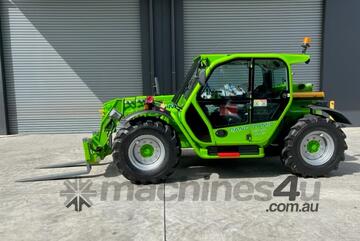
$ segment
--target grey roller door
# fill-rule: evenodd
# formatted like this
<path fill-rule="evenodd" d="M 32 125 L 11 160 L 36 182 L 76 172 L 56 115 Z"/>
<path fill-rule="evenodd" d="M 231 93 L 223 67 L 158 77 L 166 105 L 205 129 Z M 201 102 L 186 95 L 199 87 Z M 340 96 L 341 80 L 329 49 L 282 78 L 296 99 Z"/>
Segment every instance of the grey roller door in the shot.
<path fill-rule="evenodd" d="M 322 37 L 323 0 L 227 0 L 223 1 L 217 0 L 184 0 L 184 24 L 185 72 L 189 67 L 193 56 L 200 53 L 241 52 L 276 52 L 301 53 L 300 45 L 304 36 L 311 36 L 313 41 L 312 45 L 308 53 L 310 53 L 312 58 L 309 65 L 294 66 L 294 78 L 296 82 L 313 82 L 317 90 L 319 88 L 320 80 L 321 41 Z"/>
<path fill-rule="evenodd" d="M 74 132 L 91 131 L 98 128 L 99 122 L 99 110 L 103 102 L 112 98 L 125 96 L 142 94 L 141 58 L 140 39 L 140 17 L 139 0 L 59 0 L 53 1 L 31 0 L 1 0 L 1 23 L 3 44 L 10 130 L 11 133 L 38 132 Z"/>

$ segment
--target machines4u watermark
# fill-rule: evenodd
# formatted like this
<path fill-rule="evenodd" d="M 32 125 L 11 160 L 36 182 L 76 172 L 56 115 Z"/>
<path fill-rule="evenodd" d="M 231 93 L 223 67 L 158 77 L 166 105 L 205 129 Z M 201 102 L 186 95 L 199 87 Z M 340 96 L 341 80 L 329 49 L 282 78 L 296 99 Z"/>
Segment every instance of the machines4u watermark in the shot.
<path fill-rule="evenodd" d="M 241 202 L 252 201 L 270 202 L 265 211 L 270 212 L 317 212 L 319 208 L 320 191 L 321 185 L 320 181 L 316 180 L 311 181 L 303 179 L 300 182 L 297 176 L 287 176 L 281 183 L 277 183 L 268 181 L 250 181 L 242 180 L 238 181 L 218 180 L 202 180 L 182 182 L 167 183 L 156 185 L 135 185 L 128 181 L 124 182 L 112 181 L 105 181 L 101 183 L 100 190 L 91 190 L 91 180 L 84 182 L 77 180 L 72 182 L 68 181 L 63 182 L 67 189 L 60 192 L 60 195 L 66 197 L 65 205 L 67 208 L 74 206 L 76 211 L 82 211 L 82 206 L 91 207 L 92 203 L 90 198 L 96 198 L 98 202 L 111 201 L 141 201 L 146 202 L 155 201 L 178 202 L 186 201 L 199 202 L 230 201 L 237 201 Z"/>
<path fill-rule="evenodd" d="M 90 199 L 91 197 L 95 197 L 97 195 L 97 191 L 91 189 L 92 184 L 91 180 L 83 181 L 81 179 L 77 179 L 72 181 L 68 180 L 64 181 L 65 190 L 60 191 L 60 196 L 65 197 L 66 199 L 64 203 L 64 204 L 67 208 L 72 207 L 74 207 L 74 210 L 78 212 L 82 211 L 82 207 L 84 206 L 88 207 L 88 208 L 92 206 L 92 203 Z"/>

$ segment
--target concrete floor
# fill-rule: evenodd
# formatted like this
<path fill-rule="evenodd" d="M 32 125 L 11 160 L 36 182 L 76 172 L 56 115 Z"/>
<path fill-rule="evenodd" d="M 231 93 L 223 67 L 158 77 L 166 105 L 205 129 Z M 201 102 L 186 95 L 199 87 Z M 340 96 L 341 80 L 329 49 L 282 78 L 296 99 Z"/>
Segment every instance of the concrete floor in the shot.
<path fill-rule="evenodd" d="M 168 183 L 150 186 L 131 186 L 134 190 L 135 200 L 125 200 L 129 193 L 125 187 L 119 190 L 120 200 L 114 199 L 115 189 L 109 189 L 106 201 L 101 195 L 106 184 L 127 184 L 125 180 L 112 165 L 94 166 L 91 178 L 82 178 L 81 182 L 92 181 L 91 189 L 96 190 L 97 195 L 91 199 L 93 205 L 89 208 L 84 206 L 82 212 L 75 212 L 73 206 L 66 208 L 64 204 L 66 198 L 59 193 L 65 189 L 64 180 L 27 183 L 19 183 L 14 180 L 26 177 L 57 172 L 69 171 L 62 169 L 50 170 L 34 169 L 34 167 L 54 163 L 82 160 L 81 139 L 86 135 L 32 135 L 0 136 L 0 240 L 153 240 L 311 240 L 359 240 L 360 206 L 360 128 L 346 128 L 348 148 L 346 161 L 341 164 L 338 170 L 333 172 L 327 177 L 316 179 L 298 179 L 311 187 L 319 180 L 321 186 L 318 212 L 305 213 L 293 212 L 265 212 L 271 203 L 289 202 L 286 197 L 272 197 L 271 201 L 258 200 L 238 201 L 232 194 L 229 200 L 224 201 L 226 189 L 219 189 L 216 201 L 192 200 L 197 196 L 191 187 L 200 186 L 203 191 L 206 184 L 223 183 L 232 187 L 241 182 L 256 186 L 260 181 L 266 181 L 278 186 L 289 174 L 281 165 L 278 158 L 273 158 L 258 160 L 232 160 L 212 161 L 198 160 L 193 157 L 183 158 L 181 165 Z M 183 200 L 179 195 L 173 200 L 163 201 L 164 189 L 166 199 L 179 193 L 180 185 L 188 184 Z M 150 198 L 150 201 L 142 201 L 141 198 Z M 104 162 L 110 162 L 112 158 L 107 158 Z M 154 189 L 157 195 L 152 196 Z M 297 203 L 304 202 L 297 199 Z"/>

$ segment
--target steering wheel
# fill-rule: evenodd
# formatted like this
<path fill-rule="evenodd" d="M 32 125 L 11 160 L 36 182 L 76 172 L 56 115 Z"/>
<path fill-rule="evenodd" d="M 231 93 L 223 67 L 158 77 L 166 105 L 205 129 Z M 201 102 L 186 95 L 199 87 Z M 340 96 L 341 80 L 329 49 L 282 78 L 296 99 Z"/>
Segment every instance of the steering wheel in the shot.
<path fill-rule="evenodd" d="M 264 86 L 262 85 L 257 86 L 254 90 L 253 95 L 256 98 L 266 98 L 267 96 L 266 90 Z"/>

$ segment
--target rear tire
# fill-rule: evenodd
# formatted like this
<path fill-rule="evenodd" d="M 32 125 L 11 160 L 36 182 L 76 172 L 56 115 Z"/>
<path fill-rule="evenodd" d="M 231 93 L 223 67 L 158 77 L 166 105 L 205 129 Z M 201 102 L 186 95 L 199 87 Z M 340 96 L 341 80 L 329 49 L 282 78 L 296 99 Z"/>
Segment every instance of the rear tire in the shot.
<path fill-rule="evenodd" d="M 314 177 L 323 176 L 333 170 L 337 169 L 340 161 L 345 159 L 344 151 L 348 148 L 345 141 L 346 136 L 340 128 L 339 124 L 327 118 L 323 118 L 312 115 L 308 115 L 303 118 L 299 119 L 297 123 L 291 128 L 285 139 L 285 144 L 281 156 L 283 164 L 290 169 L 292 173 L 306 177 Z"/>
<path fill-rule="evenodd" d="M 153 184 L 165 181 L 174 171 L 179 161 L 180 153 L 180 146 L 175 132 L 170 126 L 159 121 L 147 120 L 139 121 L 139 122 L 124 129 L 119 130 L 114 140 L 113 149 L 113 160 L 120 172 L 128 179 L 132 182 L 138 184 Z"/>

